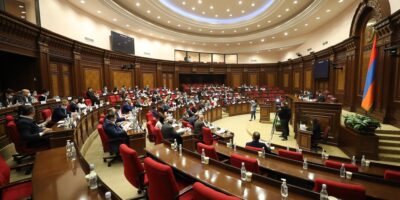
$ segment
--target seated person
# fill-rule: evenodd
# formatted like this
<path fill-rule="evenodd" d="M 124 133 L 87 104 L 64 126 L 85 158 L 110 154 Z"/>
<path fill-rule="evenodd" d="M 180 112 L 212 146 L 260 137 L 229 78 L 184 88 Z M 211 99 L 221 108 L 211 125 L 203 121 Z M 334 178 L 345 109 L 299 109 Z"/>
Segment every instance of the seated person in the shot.
<path fill-rule="evenodd" d="M 271 153 L 271 151 L 269 147 L 264 143 L 259 141 L 260 139 L 260 133 L 257 131 L 255 131 L 252 136 L 253 140 L 252 142 L 247 142 L 246 145 L 247 146 L 259 148 L 263 148 L 264 146 L 264 148 L 267 153 Z"/>
<path fill-rule="evenodd" d="M 86 110 L 87 106 L 85 102 L 85 99 L 83 97 L 79 97 L 78 101 L 78 105 L 77 103 L 79 110 L 83 111 Z"/>
<path fill-rule="evenodd" d="M 51 119 L 52 123 L 57 123 L 57 122 L 66 118 L 68 118 L 66 117 L 72 113 L 67 110 L 68 104 L 68 100 L 64 99 L 61 101 L 61 105 L 53 110 L 52 117 Z"/>
<path fill-rule="evenodd" d="M 78 98 L 77 97 L 73 97 L 71 103 L 68 105 L 70 106 L 69 109 L 70 112 L 79 112 L 78 102 Z"/>
<path fill-rule="evenodd" d="M 126 119 L 122 114 L 121 110 L 120 106 L 121 107 L 120 105 L 115 105 L 114 109 L 116 114 L 116 118 L 117 117 L 116 123 L 123 121 L 127 120 Z"/>
<path fill-rule="evenodd" d="M 103 125 L 103 128 L 106 134 L 109 138 L 109 144 L 112 152 L 113 152 L 117 153 L 120 145 L 121 144 L 125 143 L 126 145 L 128 142 L 128 138 L 127 134 L 123 129 L 123 128 L 117 125 L 116 122 L 117 118 L 115 109 L 111 108 L 107 110 L 107 113 L 106 118 Z"/>
<path fill-rule="evenodd" d="M 127 114 L 133 110 L 134 108 L 132 105 L 132 103 L 130 99 L 127 99 L 122 106 L 121 111 L 122 114 Z"/>
<path fill-rule="evenodd" d="M 203 141 L 202 138 L 202 129 L 205 125 L 204 120 L 204 115 L 199 115 L 198 119 L 197 120 L 194 124 L 194 135 L 199 141 Z"/>
<path fill-rule="evenodd" d="M 181 135 L 177 133 L 175 129 L 173 128 L 172 123 L 173 125 L 173 120 L 172 118 L 168 118 L 168 120 L 162 125 L 161 132 L 163 136 L 164 139 L 172 143 L 174 142 L 174 139 L 176 139 L 178 144 L 182 144 L 182 139 Z"/>
<path fill-rule="evenodd" d="M 34 119 L 35 115 L 35 110 L 33 106 L 29 105 L 23 105 L 19 107 L 19 118 L 17 121 L 16 125 L 18 130 L 20 134 L 21 140 L 26 143 L 28 147 L 32 148 L 45 147 L 49 147 L 49 139 L 44 137 L 44 135 L 50 132 L 52 130 L 49 128 L 43 128 L 47 123 L 50 119 L 47 119 L 46 122 L 40 125 L 37 124 Z"/>
<path fill-rule="evenodd" d="M 43 90 L 41 95 L 38 97 L 38 101 L 40 102 L 43 101 L 47 101 L 49 95 L 49 91 L 45 90 Z"/>
<path fill-rule="evenodd" d="M 99 105 L 100 103 L 100 102 L 98 98 L 95 94 L 92 88 L 90 87 L 89 87 L 87 92 L 86 94 L 87 98 L 89 98 L 94 106 L 96 104 Z"/>
<path fill-rule="evenodd" d="M 13 103 L 14 104 L 18 103 L 23 104 L 32 104 L 33 98 L 32 99 L 31 94 L 29 90 L 27 89 L 23 89 L 23 90 L 14 95 L 13 100 L 12 104 Z"/>
<path fill-rule="evenodd" d="M 313 118 L 311 122 L 312 124 L 312 128 L 311 143 L 311 147 L 312 149 L 316 149 L 318 146 L 319 141 L 321 138 L 321 129 L 320 124 L 318 120 L 319 119 L 314 118 L 314 120 Z"/>

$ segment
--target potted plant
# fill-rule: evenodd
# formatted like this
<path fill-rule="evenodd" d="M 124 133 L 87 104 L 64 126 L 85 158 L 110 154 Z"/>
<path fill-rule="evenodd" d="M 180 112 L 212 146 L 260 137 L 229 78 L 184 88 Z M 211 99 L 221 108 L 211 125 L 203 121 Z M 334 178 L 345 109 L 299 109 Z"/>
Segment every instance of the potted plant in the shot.
<path fill-rule="evenodd" d="M 344 122 L 346 126 L 347 127 L 361 134 L 368 135 L 374 134 L 376 129 L 381 126 L 380 122 L 369 117 L 361 115 L 356 114 L 354 115 L 345 115 L 344 118 Z"/>

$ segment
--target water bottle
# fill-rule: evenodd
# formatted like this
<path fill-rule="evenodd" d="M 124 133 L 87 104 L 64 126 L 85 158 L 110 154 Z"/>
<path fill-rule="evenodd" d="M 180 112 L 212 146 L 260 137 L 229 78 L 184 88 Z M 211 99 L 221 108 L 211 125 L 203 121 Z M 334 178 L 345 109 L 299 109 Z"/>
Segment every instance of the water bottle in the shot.
<path fill-rule="evenodd" d="M 366 166 L 366 162 L 365 155 L 362 155 L 361 164 L 361 166 Z"/>
<path fill-rule="evenodd" d="M 328 200 L 328 196 L 329 196 L 327 192 L 327 191 L 326 187 L 327 188 L 326 184 L 322 184 L 322 188 L 320 194 L 320 200 Z"/>
<path fill-rule="evenodd" d="M 287 146 L 286 149 L 288 152 L 290 150 L 289 146 Z"/>
<path fill-rule="evenodd" d="M 179 156 L 182 156 L 182 144 L 179 144 Z"/>
<path fill-rule="evenodd" d="M 71 144 L 70 140 L 67 140 L 66 147 L 66 154 L 67 158 L 69 158 L 71 154 Z"/>
<path fill-rule="evenodd" d="M 75 142 L 71 142 L 70 146 L 71 144 L 70 158 L 73 162 L 76 158 L 76 149 L 74 143 Z"/>
<path fill-rule="evenodd" d="M 97 184 L 97 174 L 94 170 L 94 164 L 90 164 L 89 182 L 89 186 L 91 190 L 97 189 L 98 185 Z"/>
<path fill-rule="evenodd" d="M 242 181 L 246 181 L 246 171 L 245 164 L 246 163 L 242 162 L 241 171 L 241 179 Z"/>
<path fill-rule="evenodd" d="M 285 198 L 288 197 L 288 188 L 286 183 L 286 179 L 280 179 L 282 180 L 281 191 L 281 196 Z"/>
<path fill-rule="evenodd" d="M 308 169 L 308 167 L 307 158 L 304 158 L 303 164 L 303 168 L 304 170 Z"/>
<path fill-rule="evenodd" d="M 351 161 L 353 165 L 356 165 L 356 159 L 354 155 L 352 158 L 352 161 Z"/>
<path fill-rule="evenodd" d="M 105 194 L 105 200 L 112 200 L 112 196 L 110 191 L 107 191 Z"/>
<path fill-rule="evenodd" d="M 262 158 L 265 158 L 265 152 L 266 154 L 265 148 L 266 147 L 262 147 Z"/>
<path fill-rule="evenodd" d="M 236 144 L 233 144 L 234 151 L 236 152 Z"/>
<path fill-rule="evenodd" d="M 205 163 L 205 153 L 204 149 L 202 149 L 201 158 L 201 163 Z"/>
<path fill-rule="evenodd" d="M 177 141 L 175 138 L 174 141 L 173 145 L 174 147 L 173 146 L 174 151 L 177 151 L 177 146 L 178 148 Z"/>
<path fill-rule="evenodd" d="M 342 165 L 340 169 L 340 176 L 341 178 L 345 178 L 346 174 L 346 171 L 344 163 L 342 163 Z"/>
<path fill-rule="evenodd" d="M 232 143 L 233 143 L 232 139 L 230 139 L 229 144 L 230 149 L 232 147 Z"/>
<path fill-rule="evenodd" d="M 321 156 L 322 159 L 325 159 L 325 151 L 326 150 L 322 149 Z"/>

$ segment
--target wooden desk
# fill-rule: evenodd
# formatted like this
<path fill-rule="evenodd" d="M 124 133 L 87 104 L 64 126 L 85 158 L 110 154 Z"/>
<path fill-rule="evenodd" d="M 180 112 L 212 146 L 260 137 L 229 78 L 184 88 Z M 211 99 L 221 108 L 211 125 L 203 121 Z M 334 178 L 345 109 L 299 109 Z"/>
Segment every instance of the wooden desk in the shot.
<path fill-rule="evenodd" d="M 267 104 L 260 104 L 260 118 L 259 122 L 261 123 L 265 123 L 270 122 L 270 115 L 272 106 L 270 102 L 265 103 Z"/>
<path fill-rule="evenodd" d="M 104 199 L 103 194 L 104 194 L 100 189 L 94 190 L 90 190 L 86 181 L 84 171 L 78 159 L 74 161 L 67 160 L 65 148 L 61 147 L 39 152 L 36 155 L 32 175 L 33 199 L 44 200 L 56 200 L 87 199 Z"/>
<path fill-rule="evenodd" d="M 146 149 L 147 153 L 152 157 L 161 161 L 177 170 L 187 176 L 212 187 L 243 199 L 256 200 L 258 199 L 263 200 L 269 199 L 273 200 L 277 199 L 281 199 L 280 188 L 280 182 L 275 181 L 264 177 L 260 177 L 254 174 L 250 183 L 241 181 L 240 176 L 240 169 L 216 162 L 211 159 L 209 165 L 200 164 L 200 155 L 199 155 L 184 151 L 182 157 L 179 156 L 179 152 L 171 150 L 168 145 L 160 144 L 155 146 L 152 148 Z M 297 192 L 298 188 L 296 188 L 289 186 L 289 197 L 286 199 L 314 199 L 318 198 L 318 194 L 304 191 Z"/>
<path fill-rule="evenodd" d="M 374 134 L 375 135 L 363 135 L 359 133 L 358 133 L 351 129 L 343 126 L 339 126 L 340 130 L 339 141 L 340 147 L 349 157 L 356 156 L 357 159 L 361 159 L 362 155 L 365 155 L 367 158 L 376 160 L 379 159 L 378 153 L 379 155 L 379 137 Z"/>
<path fill-rule="evenodd" d="M 299 148 L 307 150 L 311 150 L 311 140 L 312 132 L 298 129 L 296 140 L 297 140 L 297 144 L 299 145 Z"/>
<path fill-rule="evenodd" d="M 247 103 L 243 103 L 231 104 L 227 105 L 227 111 L 229 114 L 229 116 L 232 116 L 244 114 L 250 114 L 250 104 L 246 102 Z"/>
<path fill-rule="evenodd" d="M 314 179 L 319 178 L 345 183 L 354 184 L 359 184 L 364 186 L 366 190 L 366 195 L 373 198 L 386 199 L 396 199 L 400 194 L 399 186 L 390 182 L 381 179 L 370 177 L 361 176 L 354 173 L 351 180 L 339 178 L 339 170 L 332 169 L 320 166 L 309 164 L 308 169 L 303 171 L 302 166 L 302 162 L 287 159 L 274 155 L 266 154 L 266 158 L 258 158 L 257 153 L 249 150 L 244 149 L 241 147 L 237 147 L 237 151 L 235 153 L 258 159 L 260 167 L 264 168 L 271 171 L 281 177 L 285 177 L 289 179 L 296 180 L 296 179 L 300 181 L 299 187 L 303 187 L 302 183 L 306 182 L 313 183 Z M 222 144 L 214 145 L 218 153 L 228 157 L 234 152 L 233 149 L 229 148 Z"/>
<path fill-rule="evenodd" d="M 181 137 L 182 137 L 182 148 L 185 149 L 192 151 L 195 151 L 196 150 L 195 143 L 194 135 L 192 133 L 186 132 L 188 133 L 184 133 Z"/>
<path fill-rule="evenodd" d="M 139 154 L 137 155 L 145 155 L 146 139 L 146 135 L 144 131 L 128 130 L 127 133 L 129 139 L 129 143 L 128 146 L 133 149 Z"/>
<path fill-rule="evenodd" d="M 69 140 L 73 141 L 74 137 L 73 132 L 74 134 L 74 129 L 62 127 L 58 127 L 59 124 L 55 123 L 51 128 L 52 128 L 52 132 L 45 135 L 47 137 L 49 137 L 50 148 L 63 147 L 66 145 L 67 140 Z"/>

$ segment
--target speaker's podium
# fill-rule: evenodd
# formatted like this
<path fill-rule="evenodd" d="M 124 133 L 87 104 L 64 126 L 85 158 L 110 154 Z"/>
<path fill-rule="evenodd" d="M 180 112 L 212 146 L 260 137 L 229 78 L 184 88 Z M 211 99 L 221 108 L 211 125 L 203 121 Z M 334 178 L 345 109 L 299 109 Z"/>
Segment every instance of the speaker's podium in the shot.
<path fill-rule="evenodd" d="M 271 102 L 265 102 L 264 104 L 260 104 L 260 118 L 259 122 L 262 123 L 266 123 L 270 122 L 270 115 L 272 107 L 272 106 Z"/>

